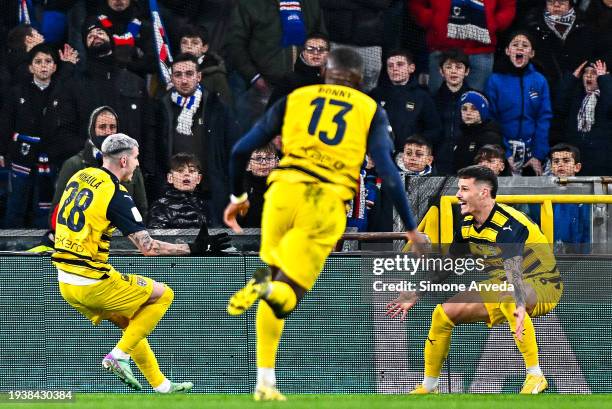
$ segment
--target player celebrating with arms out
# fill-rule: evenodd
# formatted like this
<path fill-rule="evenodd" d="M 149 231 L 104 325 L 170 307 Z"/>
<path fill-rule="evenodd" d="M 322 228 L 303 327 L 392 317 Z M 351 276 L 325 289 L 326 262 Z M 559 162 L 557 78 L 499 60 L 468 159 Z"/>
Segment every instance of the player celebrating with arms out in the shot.
<path fill-rule="evenodd" d="M 457 195 L 463 220 L 455 234 L 450 250 L 452 256 L 459 257 L 468 254 L 483 258 L 485 267 L 491 278 L 483 284 L 500 284 L 506 280 L 513 285 L 514 293 L 483 291 L 477 294 L 466 292 L 457 294 L 443 304 L 438 304 L 433 311 L 431 325 L 424 349 L 425 372 L 423 384 L 416 387 L 411 393 L 416 394 L 436 393 L 442 365 L 448 354 L 452 329 L 458 324 L 484 322 L 490 327 L 507 321 L 517 346 L 524 358 L 527 374 L 521 393 L 536 394 L 546 389 L 548 384 L 540 368 L 534 326 L 530 318 L 541 316 L 551 311 L 557 304 L 562 294 L 563 286 L 549 242 L 537 225 L 521 212 L 495 201 L 498 185 L 497 177 L 491 169 L 476 165 L 461 169 L 458 173 L 458 190 Z M 414 292 L 405 292 L 388 305 L 387 316 L 405 318 L 409 309 L 416 304 L 421 294 Z M 436 281 L 442 282 L 451 272 L 437 276 Z"/>
<path fill-rule="evenodd" d="M 236 232 L 241 231 L 235 216 L 245 214 L 250 206 L 242 181 L 251 152 L 265 145 L 277 135 L 281 134 L 284 157 L 268 178 L 269 188 L 266 194 L 262 217 L 262 233 L 260 257 L 270 268 L 259 269 L 245 286 L 231 297 L 228 306 L 228 314 L 241 315 L 259 299 L 256 317 L 257 351 L 257 382 L 254 400 L 286 400 L 276 388 L 275 361 L 285 319 L 295 308 L 306 292 L 313 287 L 328 255 L 345 230 L 346 218 L 345 202 L 352 199 L 358 186 L 359 172 L 367 150 L 375 162 L 379 173 L 387 185 L 408 232 L 406 237 L 416 243 L 424 243 L 428 237 L 418 232 L 399 176 L 392 159 L 393 146 L 389 132 L 390 127 L 385 113 L 372 99 L 357 89 L 363 77 L 363 62 L 358 54 L 348 49 L 339 48 L 330 53 L 325 72 L 325 85 L 316 85 L 300 88 L 277 102 L 265 115 L 234 147 L 230 162 L 231 202 L 225 210 L 224 222 Z"/>
<path fill-rule="evenodd" d="M 117 228 L 132 241 L 145 256 L 168 255 L 195 255 L 214 254 L 229 247 L 229 237 L 225 234 L 210 236 L 204 226 L 194 242 L 189 244 L 172 244 L 153 239 L 146 230 L 141 216 L 132 199 L 120 182 L 129 181 L 138 165 L 138 142 L 123 133 L 107 136 L 102 145 L 103 163 L 101 168 L 87 168 L 78 172 L 69 180 L 59 203 L 60 207 L 57 216 L 55 251 L 51 258 L 58 271 L 59 286 L 62 297 L 79 312 L 92 321 L 94 325 L 105 319 L 112 322 L 123 330 L 123 334 L 116 346 L 102 361 L 102 366 L 116 375 L 131 388 L 138 390 L 143 388 L 130 370 L 130 356 L 134 360 L 146 379 L 157 392 L 164 393 L 188 392 L 193 386 L 192 382 L 175 383 L 168 380 L 161 372 L 155 356 L 146 339 L 172 303 L 174 294 L 170 287 L 143 276 L 120 274 L 108 262 L 110 243 L 113 231 Z"/>

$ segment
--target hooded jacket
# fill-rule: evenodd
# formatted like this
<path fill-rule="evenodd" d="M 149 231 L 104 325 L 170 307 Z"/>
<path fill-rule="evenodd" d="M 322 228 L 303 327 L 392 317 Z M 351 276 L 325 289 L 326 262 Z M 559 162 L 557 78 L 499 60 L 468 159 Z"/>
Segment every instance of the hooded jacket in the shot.
<path fill-rule="evenodd" d="M 126 69 L 117 67 L 112 54 L 105 56 L 88 58 L 86 71 L 79 75 L 75 75 L 67 85 L 67 89 L 63 96 L 60 110 L 58 114 L 59 128 L 54 144 L 59 148 L 50 154 L 58 164 L 80 151 L 89 135 L 87 127 L 92 112 L 98 107 L 105 105 L 112 107 L 117 114 L 122 127 L 120 131 L 139 141 L 141 147 L 140 152 L 142 159 L 143 169 L 147 170 L 148 158 L 145 130 L 152 122 L 151 109 L 146 88 L 145 82 L 142 78 Z"/>
<path fill-rule="evenodd" d="M 101 106 L 94 110 L 91 115 L 88 122 L 88 138 L 82 150 L 65 161 L 62 166 L 56 182 L 55 191 L 52 201 L 51 209 L 55 209 L 59 202 L 69 179 L 77 172 L 88 167 L 100 167 L 102 164 L 102 155 L 99 149 L 93 142 L 95 138 L 94 127 L 97 117 L 104 111 L 111 112 L 117 119 L 117 124 L 119 124 L 117 115 L 113 109 L 109 106 Z M 130 181 L 121 183 L 127 190 L 134 200 L 136 206 L 145 219 L 148 207 L 143 176 L 139 166 Z"/>
<path fill-rule="evenodd" d="M 486 86 L 486 94 L 489 99 L 491 115 L 501 126 L 506 157 L 510 157 L 513 153 L 509 141 L 516 140 L 524 142 L 531 155 L 543 162 L 547 157 L 549 149 L 549 131 L 552 115 L 550 95 L 547 81 L 530 63 L 522 70 L 517 69 L 508 62 L 500 71 L 492 74 L 489 79 Z"/>

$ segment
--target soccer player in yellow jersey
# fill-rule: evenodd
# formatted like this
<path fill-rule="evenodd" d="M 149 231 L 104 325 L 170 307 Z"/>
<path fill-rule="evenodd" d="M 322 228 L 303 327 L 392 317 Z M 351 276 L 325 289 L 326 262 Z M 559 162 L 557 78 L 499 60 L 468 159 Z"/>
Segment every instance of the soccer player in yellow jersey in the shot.
<path fill-rule="evenodd" d="M 481 258 L 490 279 L 482 282 L 488 284 L 500 284 L 506 281 L 513 285 L 513 291 L 487 291 L 458 293 L 443 304 L 438 304 L 434 310 L 424 352 L 425 367 L 424 382 L 411 392 L 417 394 L 437 392 L 438 380 L 443 363 L 449 351 L 451 332 L 457 324 L 484 322 L 490 327 L 507 321 L 516 344 L 524 359 L 527 374 L 521 392 L 525 394 L 537 394 L 546 389 L 548 384 L 540 368 L 534 326 L 530 317 L 541 316 L 551 311 L 557 304 L 562 294 L 563 286 L 550 244 L 538 226 L 523 213 L 509 206 L 495 202 L 498 185 L 497 178 L 493 171 L 485 167 L 475 165 L 458 171 L 458 197 L 461 214 L 464 218 L 455 234 L 450 250 L 451 255 L 457 257 L 472 255 Z M 405 317 L 408 311 L 419 299 L 421 294 L 414 292 L 405 292 L 388 305 L 387 315 Z M 438 283 L 448 277 L 449 273 L 437 278 Z"/>
<path fill-rule="evenodd" d="M 138 165 L 138 142 L 124 134 L 109 135 L 102 144 L 103 164 L 101 168 L 87 168 L 78 172 L 68 181 L 60 202 L 57 217 L 55 248 L 52 260 L 58 271 L 59 288 L 62 296 L 67 302 L 96 325 L 102 320 L 109 320 L 123 330 L 123 335 L 115 347 L 103 359 L 102 366 L 116 375 L 131 388 L 138 390 L 143 388 L 130 370 L 130 356 L 154 389 L 161 393 L 188 392 L 194 385 L 190 382 L 174 383 L 167 379 L 162 373 L 146 338 L 166 312 L 173 300 L 174 294 L 171 288 L 144 276 L 120 274 L 108 262 L 110 242 L 113 231 L 117 228 L 133 242 L 144 255 L 203 255 L 207 253 L 216 253 L 229 246 L 227 234 L 209 236 L 204 227 L 194 242 L 189 244 L 172 244 L 152 239 L 146 230 L 141 216 L 132 199 L 120 182 L 129 181 Z"/>
<path fill-rule="evenodd" d="M 316 85 L 300 88 L 277 102 L 265 115 L 234 147 L 230 162 L 231 200 L 224 213 L 224 222 L 235 231 L 241 231 L 235 216 L 245 214 L 250 204 L 241 182 L 252 150 L 265 145 L 277 135 L 281 135 L 283 157 L 279 165 L 268 177 L 269 188 L 266 194 L 262 217 L 262 235 L 260 258 L 271 267 L 257 270 L 250 281 L 229 300 L 228 314 L 241 315 L 259 299 L 256 320 L 257 346 L 257 382 L 254 400 L 286 400 L 276 387 L 275 360 L 285 319 L 295 308 L 306 292 L 313 287 L 327 257 L 344 231 L 346 222 L 346 202 L 352 199 L 358 186 L 360 168 L 368 151 L 388 189 L 408 231 L 406 237 L 417 243 L 424 243 L 427 237 L 418 232 L 400 179 L 391 156 L 393 146 L 389 133 L 390 127 L 385 113 L 372 99 L 357 89 L 363 77 L 363 61 L 353 50 L 339 48 L 330 53 L 325 72 L 325 85 Z"/>

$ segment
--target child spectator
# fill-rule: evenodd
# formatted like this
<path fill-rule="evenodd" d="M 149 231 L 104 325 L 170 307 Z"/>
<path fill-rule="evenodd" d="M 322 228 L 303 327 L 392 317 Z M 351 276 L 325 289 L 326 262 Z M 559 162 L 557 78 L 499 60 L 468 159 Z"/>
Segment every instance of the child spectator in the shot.
<path fill-rule="evenodd" d="M 505 172 L 507 169 L 505 162 L 505 153 L 502 147 L 498 145 L 487 144 L 479 149 L 474 160 L 474 164 L 486 167 L 490 169 L 498 176 L 506 176 Z"/>
<path fill-rule="evenodd" d="M 195 190 L 202 180 L 201 165 L 195 155 L 181 152 L 172 156 L 170 160 L 170 170 L 167 175 L 167 181 L 171 185 L 164 195 L 151 206 L 148 227 L 164 229 L 186 229 L 190 228 L 197 229 L 207 225 L 207 209 L 206 205 L 200 196 Z"/>
<path fill-rule="evenodd" d="M 433 176 L 433 169 L 432 164 L 434 159 L 432 153 L 432 148 L 430 143 L 421 136 L 417 134 L 418 135 L 413 135 L 406 140 L 403 152 L 396 156 L 396 163 L 402 172 L 406 172 L 406 176 Z"/>
<path fill-rule="evenodd" d="M 247 166 L 247 172 L 244 180 L 245 190 L 248 194 L 248 199 L 250 203 L 249 210 L 240 223 L 244 227 L 250 227 L 257 228 L 261 227 L 261 221 L 264 199 L 264 195 L 267 189 L 267 177 L 278 164 L 279 158 L 274 144 L 270 143 L 264 147 L 256 150 L 252 153 L 251 158 Z"/>
<path fill-rule="evenodd" d="M 612 176 L 612 163 L 608 155 L 612 150 L 612 78 L 608 72 L 605 62 L 599 60 L 593 64 L 582 63 L 575 71 L 573 76 L 568 76 L 563 86 L 561 87 L 559 109 L 565 118 L 566 140 L 575 145 L 581 150 L 582 156 L 589 159 L 582 165 L 582 176 Z"/>
<path fill-rule="evenodd" d="M 492 117 L 501 125 L 503 137 L 503 143 L 508 161 L 513 175 L 526 174 L 540 176 L 543 172 L 543 163 L 547 157 L 549 149 L 548 134 L 552 115 L 549 88 L 546 80 L 543 75 L 536 71 L 530 61 L 535 55 L 533 43 L 528 33 L 524 31 L 518 31 L 513 33 L 505 50 L 508 60 L 503 61 L 504 65 L 489 78 L 486 88 L 486 93 L 489 98 Z"/>
<path fill-rule="evenodd" d="M 571 253 L 575 252 L 582 253 L 587 251 L 586 243 L 590 243 L 591 205 L 586 204 L 553 204 L 554 224 L 554 235 L 555 247 L 558 252 L 561 246 L 565 252 Z M 571 177 L 576 175 L 581 169 L 580 151 L 574 146 L 565 143 L 561 143 L 552 147 L 550 152 L 552 175 L 559 177 Z"/>
<path fill-rule="evenodd" d="M 434 98 L 441 121 L 442 125 L 441 143 L 434 147 L 437 173 L 441 175 L 449 175 L 454 174 L 453 152 L 461 133 L 461 118 L 459 100 L 462 95 L 469 90 L 468 86 L 464 82 L 470 71 L 469 59 L 467 55 L 460 50 L 456 49 L 452 49 L 442 53 L 439 63 L 439 69 L 444 82 L 436 93 Z"/>
<path fill-rule="evenodd" d="M 227 72 L 224 60 L 216 53 L 210 51 L 208 41 L 209 35 L 205 27 L 193 25 L 188 25 L 183 28 L 180 40 L 180 53 L 188 53 L 193 55 L 198 59 L 199 69 L 202 75 L 201 84 L 208 90 L 214 93 L 218 93 L 222 101 L 229 105 L 232 101 L 232 97 L 227 77 Z"/>
<path fill-rule="evenodd" d="M 5 219 L 5 228 L 35 227 L 42 228 L 47 227 L 47 219 L 53 194 L 52 170 L 48 158 L 50 143 L 57 121 L 55 120 L 64 90 L 62 84 L 57 80 L 56 73 L 59 61 L 58 53 L 48 45 L 42 43 L 33 47 L 28 54 L 28 67 L 31 77 L 29 81 L 15 84 L 10 91 L 0 119 L 0 165 L 4 166 L 4 156 L 10 163 L 10 193 L 8 197 Z M 34 215 L 30 223 L 26 222 L 30 209 Z"/>
<path fill-rule="evenodd" d="M 386 70 L 389 82 L 380 81 L 385 85 L 380 85 L 373 90 L 370 95 L 376 101 L 386 110 L 393 130 L 394 139 L 394 145 L 396 152 L 400 152 L 403 148 L 408 137 L 416 133 L 420 133 L 432 144 L 437 144 L 439 140 L 440 128 L 438 116 L 434 101 L 427 91 L 420 87 L 412 75 L 416 68 L 412 54 L 404 49 L 390 52 L 386 60 Z"/>
<path fill-rule="evenodd" d="M 459 104 L 461 112 L 461 135 L 458 139 L 454 148 L 454 158 L 455 172 L 474 163 L 475 157 L 480 148 L 488 144 L 497 145 L 501 145 L 502 141 L 501 133 L 497 124 L 490 118 L 489 103 L 484 95 L 476 91 L 468 91 L 462 95 Z"/>

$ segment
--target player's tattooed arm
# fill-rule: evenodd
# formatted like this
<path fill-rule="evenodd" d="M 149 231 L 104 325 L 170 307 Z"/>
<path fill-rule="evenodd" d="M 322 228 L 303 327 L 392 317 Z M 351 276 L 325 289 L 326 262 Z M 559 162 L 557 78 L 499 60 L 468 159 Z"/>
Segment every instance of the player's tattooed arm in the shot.
<path fill-rule="evenodd" d="M 513 285 L 514 289 L 514 296 L 517 307 L 525 307 L 526 303 L 526 293 L 524 284 L 522 278 L 522 263 L 523 259 L 520 255 L 504 260 L 504 267 L 508 281 Z"/>
<path fill-rule="evenodd" d="M 173 244 L 153 239 L 147 230 L 143 230 L 129 235 L 128 237 L 135 245 L 143 255 L 148 256 L 177 255 L 187 255 L 191 253 L 187 244 Z"/>

